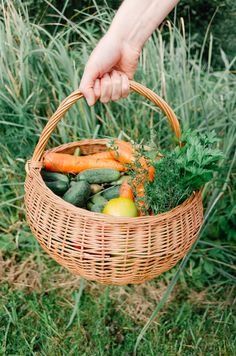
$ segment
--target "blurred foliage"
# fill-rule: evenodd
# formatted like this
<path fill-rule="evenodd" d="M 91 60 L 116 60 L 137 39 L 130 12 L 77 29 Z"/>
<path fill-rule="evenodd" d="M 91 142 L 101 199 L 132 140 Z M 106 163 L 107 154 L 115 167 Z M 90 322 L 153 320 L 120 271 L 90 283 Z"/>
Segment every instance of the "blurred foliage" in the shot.
<path fill-rule="evenodd" d="M 236 0 L 227 0 L 223 1 L 219 0 L 183 0 L 178 4 L 177 11 L 177 18 L 183 17 L 186 25 L 186 33 L 191 33 L 195 38 L 196 42 L 200 45 L 203 43 L 205 34 L 211 22 L 210 31 L 213 35 L 213 43 L 215 48 L 215 52 L 212 61 L 214 67 L 224 66 L 226 58 L 222 53 L 221 49 L 225 52 L 229 61 L 234 58 L 236 51 L 235 31 L 236 9 Z M 57 0 L 37 0 L 28 0 L 23 2 L 28 9 L 31 18 L 34 17 L 34 21 L 43 23 L 56 22 L 54 7 L 63 12 L 67 18 L 73 18 L 76 11 L 83 11 L 87 13 L 93 14 L 95 10 L 95 4 L 99 6 L 105 6 L 108 4 L 110 8 L 117 9 L 122 1 L 114 0 L 109 1 L 101 0 L 83 0 L 79 1 L 75 0 L 67 0 L 63 1 Z M 174 11 L 169 17 L 174 21 Z M 209 45 L 209 36 L 207 42 L 207 48 Z M 207 57 L 207 49 L 204 55 Z M 17 6 L 18 1 L 15 1 Z"/>
<path fill-rule="evenodd" d="M 208 27 L 211 21 L 210 31 L 213 35 L 213 45 L 215 49 L 215 53 L 213 59 L 213 65 L 217 66 L 222 64 L 222 59 L 225 60 L 220 50 L 221 49 L 225 52 L 230 60 L 234 58 L 236 51 L 236 43 L 235 38 L 236 32 L 235 28 L 236 12 L 236 0 L 223 0 L 225 1 L 217 0 L 181 0 L 177 9 L 177 17 L 183 16 L 187 28 L 187 32 L 191 31 L 191 34 L 196 34 L 196 38 L 197 42 L 202 43 Z"/>

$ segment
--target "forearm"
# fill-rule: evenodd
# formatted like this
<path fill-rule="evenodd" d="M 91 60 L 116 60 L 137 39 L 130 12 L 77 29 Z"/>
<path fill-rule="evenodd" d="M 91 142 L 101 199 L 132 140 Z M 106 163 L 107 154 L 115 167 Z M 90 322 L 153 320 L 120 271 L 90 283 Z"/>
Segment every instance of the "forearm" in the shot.
<path fill-rule="evenodd" d="M 129 43 L 133 48 L 141 49 L 146 41 L 150 36 L 155 29 L 159 26 L 164 19 L 175 6 L 178 2 L 178 0 L 125 0 L 117 12 L 115 16 L 108 32 L 111 34 L 114 34 Z"/>

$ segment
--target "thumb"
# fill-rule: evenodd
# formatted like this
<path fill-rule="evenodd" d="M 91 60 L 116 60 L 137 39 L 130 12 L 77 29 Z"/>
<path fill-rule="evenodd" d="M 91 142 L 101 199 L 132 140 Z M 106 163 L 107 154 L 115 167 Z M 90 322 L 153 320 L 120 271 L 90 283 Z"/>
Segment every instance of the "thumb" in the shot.
<path fill-rule="evenodd" d="M 81 91 L 85 98 L 89 106 L 90 106 L 94 105 L 96 101 L 96 97 L 94 92 L 94 88 L 95 80 L 97 79 L 98 75 L 97 71 L 93 69 L 86 66 L 80 83 L 79 90 Z"/>

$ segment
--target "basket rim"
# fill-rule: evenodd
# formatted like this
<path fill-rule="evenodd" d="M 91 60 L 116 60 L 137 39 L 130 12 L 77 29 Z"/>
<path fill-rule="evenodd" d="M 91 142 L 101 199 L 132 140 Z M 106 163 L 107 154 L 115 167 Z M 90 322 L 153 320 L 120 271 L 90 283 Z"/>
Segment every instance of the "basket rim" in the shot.
<path fill-rule="evenodd" d="M 51 202 L 69 211 L 73 214 L 77 215 L 79 214 L 85 217 L 94 218 L 100 221 L 104 220 L 110 223 L 133 223 L 137 224 L 138 222 L 143 223 L 154 223 L 159 222 L 170 219 L 178 215 L 180 212 L 183 213 L 188 210 L 190 205 L 194 204 L 195 201 L 201 198 L 201 190 L 192 193 L 190 197 L 188 198 L 182 203 L 170 210 L 166 212 L 155 215 L 148 215 L 136 217 L 116 217 L 96 212 L 92 212 L 83 208 L 77 207 L 65 201 L 60 197 L 55 194 L 47 187 L 40 174 L 41 168 L 37 167 L 31 167 L 30 172 L 30 178 L 33 179 L 44 188 L 47 195 Z"/>
<path fill-rule="evenodd" d="M 70 147 L 76 146 L 79 144 L 80 146 L 84 145 L 91 144 L 91 142 L 96 145 L 97 144 L 101 144 L 105 145 L 113 140 L 115 140 L 118 138 L 110 137 L 106 137 L 108 138 L 92 139 L 85 139 L 77 141 L 70 142 L 59 145 L 59 146 L 47 149 L 44 154 L 48 153 L 49 152 L 60 152 L 60 151 Z M 147 147 L 149 146 L 145 145 L 143 146 L 145 150 L 149 148 Z"/>

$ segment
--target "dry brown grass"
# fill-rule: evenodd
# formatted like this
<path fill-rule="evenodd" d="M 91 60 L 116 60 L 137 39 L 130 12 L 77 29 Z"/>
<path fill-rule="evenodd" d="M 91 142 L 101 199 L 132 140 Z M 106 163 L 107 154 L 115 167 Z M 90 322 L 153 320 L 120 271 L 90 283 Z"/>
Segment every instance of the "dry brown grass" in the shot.
<path fill-rule="evenodd" d="M 24 289 L 35 290 L 39 290 L 42 288 L 41 277 L 41 269 L 39 265 L 35 261 L 33 255 L 29 255 L 26 259 L 18 263 L 17 258 L 18 255 L 15 252 L 11 257 L 5 258 L 2 252 L 0 255 L 0 283 L 7 283 L 14 289 L 18 289 L 22 290 Z"/>
<path fill-rule="evenodd" d="M 0 253 L 0 283 L 7 283 L 11 290 L 19 289 L 29 293 L 35 291 L 38 293 L 56 291 L 65 296 L 72 295 L 73 292 L 78 290 L 80 285 L 80 277 L 72 275 L 66 270 L 55 265 L 50 268 L 47 263 L 49 257 L 44 255 L 39 260 L 34 253 L 28 255 L 24 260 L 19 260 L 18 254 L 14 253 L 10 256 L 6 257 L 3 253 Z M 131 286 L 119 287 L 110 287 L 109 296 L 116 306 L 116 310 L 130 316 L 136 322 L 142 323 L 146 322 L 152 311 L 155 306 L 161 298 L 166 287 L 163 281 L 155 284 L 149 282 L 144 284 Z M 106 287 L 94 282 L 86 281 L 84 293 L 90 293 L 95 299 L 104 292 Z"/>
<path fill-rule="evenodd" d="M 40 292 L 48 292 L 52 290 L 59 289 L 67 289 L 74 285 L 75 290 L 78 286 L 79 277 L 74 276 L 70 274 L 64 270 L 54 271 L 56 272 L 50 270 L 46 263 L 46 258 L 41 258 L 38 262 L 36 255 L 32 253 L 23 260 L 17 260 L 20 258 L 16 252 L 9 257 L 5 257 L 3 253 L 0 253 L 0 283 L 8 283 L 11 289 L 17 289 L 24 290 L 29 292 L 33 291 Z"/>
<path fill-rule="evenodd" d="M 55 291 L 62 297 L 60 301 L 63 308 L 64 302 L 69 303 L 73 309 L 74 303 L 72 296 L 74 292 L 78 292 L 80 285 L 81 278 L 73 275 L 63 268 L 52 262 L 49 256 L 44 253 L 37 254 L 31 253 L 21 259 L 19 253 L 15 252 L 10 255 L 0 252 L 0 283 L 6 283 L 11 290 L 21 290 L 26 293 L 30 293 L 34 291 L 38 293 L 46 293 Z M 112 301 L 117 312 L 129 316 L 135 323 L 140 324 L 146 323 L 152 312 L 162 297 L 166 289 L 166 285 L 162 278 L 157 280 L 139 285 L 119 287 L 109 287 L 109 297 Z M 108 287 L 91 281 L 85 281 L 83 293 L 89 293 L 96 302 Z M 208 289 L 198 292 L 193 290 L 185 297 L 194 305 L 211 304 L 211 302 L 208 298 Z M 178 286 L 171 295 L 168 302 L 173 301 L 180 292 Z M 225 299 L 224 304 L 232 304 L 232 296 Z"/>
<path fill-rule="evenodd" d="M 117 311 L 122 312 L 129 316 L 137 323 L 146 323 L 152 312 L 162 297 L 166 287 L 163 281 L 156 284 L 146 283 L 139 285 L 135 285 L 131 287 L 113 289 L 111 293 L 111 298 L 115 301 L 119 301 L 119 304 L 117 304 Z"/>

